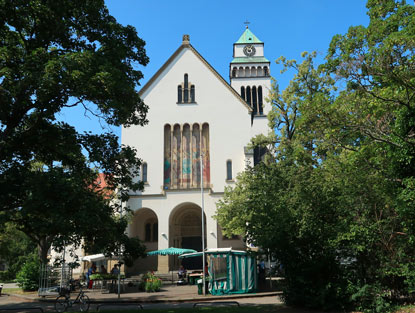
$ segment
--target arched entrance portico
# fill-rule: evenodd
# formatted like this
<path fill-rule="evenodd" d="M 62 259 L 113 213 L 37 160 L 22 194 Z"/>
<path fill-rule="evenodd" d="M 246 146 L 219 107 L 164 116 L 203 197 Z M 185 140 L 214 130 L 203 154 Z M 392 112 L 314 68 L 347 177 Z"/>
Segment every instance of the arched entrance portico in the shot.
<path fill-rule="evenodd" d="M 137 237 L 143 242 L 146 247 L 146 251 L 152 251 L 158 249 L 158 218 L 155 212 L 148 208 L 140 208 L 139 210 L 135 211 L 133 217 L 129 232 L 129 237 Z M 148 271 L 157 271 L 158 267 L 158 257 L 148 257 L 146 258 L 140 258 L 136 261 L 132 267 L 128 268 L 128 272 L 132 274 L 144 273 Z"/>
<path fill-rule="evenodd" d="M 171 213 L 169 219 L 169 246 L 192 249 L 198 251 L 202 251 L 202 239 L 201 216 L 201 207 L 193 203 L 184 203 L 177 206 Z M 169 270 L 177 270 L 182 263 L 187 269 L 202 269 L 202 258 L 191 258 L 184 260 L 179 260 L 177 256 L 169 256 Z M 204 240 L 206 245 L 206 215 L 205 218 L 205 226 L 204 224 L 205 232 Z"/>

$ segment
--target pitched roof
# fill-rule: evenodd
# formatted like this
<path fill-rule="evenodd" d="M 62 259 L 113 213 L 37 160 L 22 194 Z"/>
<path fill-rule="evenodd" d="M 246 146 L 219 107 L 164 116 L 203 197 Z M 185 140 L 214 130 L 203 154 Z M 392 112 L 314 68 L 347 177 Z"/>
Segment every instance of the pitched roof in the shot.
<path fill-rule="evenodd" d="M 207 67 L 231 92 L 248 110 L 251 114 L 252 109 L 246 102 L 230 84 L 210 65 L 200 54 L 189 42 L 187 36 L 187 40 L 183 40 L 182 44 L 170 57 L 139 91 L 139 95 L 142 96 L 145 91 L 150 87 L 163 72 L 174 60 L 180 53 L 182 51 L 187 48 L 191 50 Z"/>
<path fill-rule="evenodd" d="M 250 30 L 251 29 L 246 28 L 244 32 L 241 36 L 236 43 L 236 44 L 240 44 L 257 43 L 264 43 L 258 39 Z"/>

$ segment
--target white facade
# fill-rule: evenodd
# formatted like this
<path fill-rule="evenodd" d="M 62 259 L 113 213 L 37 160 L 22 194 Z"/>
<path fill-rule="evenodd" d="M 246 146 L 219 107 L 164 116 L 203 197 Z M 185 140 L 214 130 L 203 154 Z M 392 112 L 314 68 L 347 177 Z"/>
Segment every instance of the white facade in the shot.
<path fill-rule="evenodd" d="M 269 74 L 256 77 L 242 78 L 231 77 L 231 85 L 225 81 L 189 43 L 189 38 L 185 34 L 182 44 L 170 58 L 140 91 L 141 97 L 149 107 L 148 117 L 149 123 L 145 127 L 135 126 L 122 129 L 122 143 L 136 148 L 139 156 L 145 164 L 145 172 L 140 179 L 146 180 L 145 191 L 131 194 L 128 205 L 134 212 L 134 218 L 128 230 L 130 236 L 137 236 L 143 240 L 149 251 L 173 246 L 201 250 L 201 221 L 200 154 L 204 154 L 204 170 L 202 175 L 204 180 L 205 241 L 207 248 L 231 247 L 240 249 L 245 246 L 240 239 L 224 239 L 216 222 L 212 217 L 216 210 L 216 202 L 222 197 L 225 187 L 234 185 L 236 174 L 244 170 L 247 161 L 253 163 L 253 153 L 245 148 L 254 135 L 268 132 L 266 113 L 271 109 L 265 101 L 270 85 Z M 127 271 L 133 274 L 150 270 L 165 272 L 178 268 L 179 262 L 176 257 L 148 257 L 139 261 Z M 263 109 L 254 116 L 252 107 L 240 95 L 240 89 L 245 83 L 262 87 Z M 263 56 L 263 44 L 259 43 L 257 49 Z M 253 62 L 248 65 L 252 67 L 265 65 Z M 244 44 L 235 44 L 239 50 L 243 49 Z M 197 262 L 187 266 L 197 268 Z M 233 173 L 228 173 L 230 165 Z"/>

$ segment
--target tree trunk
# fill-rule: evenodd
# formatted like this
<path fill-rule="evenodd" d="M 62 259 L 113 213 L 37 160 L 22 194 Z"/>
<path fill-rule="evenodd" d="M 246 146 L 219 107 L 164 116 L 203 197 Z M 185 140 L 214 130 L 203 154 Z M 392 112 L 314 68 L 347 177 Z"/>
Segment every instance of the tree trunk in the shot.
<path fill-rule="evenodd" d="M 49 260 L 48 261 L 47 255 L 48 257 L 48 253 L 50 246 L 50 242 L 46 239 L 48 238 L 40 238 L 38 242 L 38 253 L 40 261 L 43 264 L 47 264 Z"/>

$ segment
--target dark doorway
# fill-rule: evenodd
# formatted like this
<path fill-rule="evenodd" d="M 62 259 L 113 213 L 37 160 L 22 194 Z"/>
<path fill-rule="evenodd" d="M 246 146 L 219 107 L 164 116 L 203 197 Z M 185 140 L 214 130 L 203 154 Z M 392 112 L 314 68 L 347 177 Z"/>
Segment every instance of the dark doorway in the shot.
<path fill-rule="evenodd" d="M 198 237 L 183 237 L 182 240 L 182 248 L 193 249 L 197 251 L 202 251 L 202 244 L 201 237 L 197 236 Z M 189 270 L 202 269 L 203 266 L 202 261 L 202 257 L 193 257 L 191 258 L 187 258 L 182 260 L 182 264 L 185 268 Z"/>

